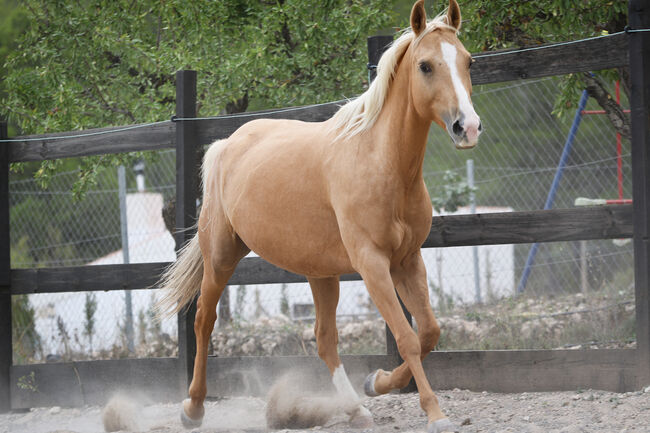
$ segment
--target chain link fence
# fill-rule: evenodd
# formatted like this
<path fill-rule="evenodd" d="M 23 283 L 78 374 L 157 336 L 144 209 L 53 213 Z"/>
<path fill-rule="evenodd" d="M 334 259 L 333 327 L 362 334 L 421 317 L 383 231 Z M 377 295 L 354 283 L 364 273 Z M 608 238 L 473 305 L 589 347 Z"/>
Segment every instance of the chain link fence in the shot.
<path fill-rule="evenodd" d="M 431 301 L 443 329 L 439 349 L 630 347 L 634 345 L 633 252 L 631 242 L 602 240 L 540 244 L 535 259 L 526 265 L 532 245 L 502 245 L 422 250 L 427 269 Z M 467 180 L 469 158 L 473 161 L 476 213 L 536 210 L 544 207 L 573 119 L 559 119 L 551 113 L 559 90 L 557 77 L 475 87 L 473 99 L 485 129 L 478 146 L 472 151 L 455 151 L 445 132 L 433 126 L 424 163 L 424 177 L 432 197 L 438 197 L 449 179 Z M 42 294 L 14 298 L 35 324 L 36 337 L 27 332 L 17 336 L 15 362 L 142 356 L 169 356 L 175 353 L 176 320 L 154 322 L 152 309 L 157 291 L 134 291 L 131 296 L 130 316 L 125 292 Z M 44 191 L 32 180 L 10 181 L 12 262 L 13 268 L 123 263 L 118 170 L 106 170 L 83 201 L 74 202 L 70 190 L 77 172 L 60 173 Z M 305 283 L 229 287 L 227 300 L 231 313 L 231 323 L 219 322 L 212 339 L 213 354 L 316 354 L 312 325 L 314 313 L 310 289 Z M 631 198 L 630 143 L 623 139 L 621 155 L 617 156 L 615 131 L 604 115 L 583 115 L 552 208 L 574 207 L 576 197 L 618 199 L 617 164 L 622 164 L 624 198 Z M 127 169 L 126 219 L 130 263 L 174 260 L 174 242 L 163 221 L 160 209 L 175 193 L 175 161 L 173 151 L 163 151 L 146 158 L 144 173 L 145 187 L 139 186 L 133 170 Z M 383 324 L 362 282 L 342 282 L 338 316 L 342 353 L 381 353 L 385 348 Z M 456 210 L 456 214 L 472 212 L 468 204 Z M 531 273 L 524 285 L 520 280 L 527 267 Z M 588 101 L 587 109 L 598 110 L 595 101 Z M 517 286 L 524 288 L 517 297 Z"/>

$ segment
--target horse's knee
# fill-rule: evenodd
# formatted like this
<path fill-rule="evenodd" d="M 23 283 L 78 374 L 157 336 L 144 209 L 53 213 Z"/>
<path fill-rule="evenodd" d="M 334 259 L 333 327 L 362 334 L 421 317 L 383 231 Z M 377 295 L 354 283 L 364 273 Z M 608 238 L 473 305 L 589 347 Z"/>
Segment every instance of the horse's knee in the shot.
<path fill-rule="evenodd" d="M 441 332 L 440 327 L 435 318 L 432 318 L 421 325 L 419 332 L 421 337 L 420 340 L 420 344 L 422 345 L 422 349 L 423 353 L 427 353 L 434 349 L 438 342 Z"/>
<path fill-rule="evenodd" d="M 400 355 L 406 361 L 415 357 L 419 358 L 421 351 L 421 345 L 417 335 L 415 333 L 411 328 L 408 328 L 406 332 L 401 335 L 396 335 L 396 341 Z"/>

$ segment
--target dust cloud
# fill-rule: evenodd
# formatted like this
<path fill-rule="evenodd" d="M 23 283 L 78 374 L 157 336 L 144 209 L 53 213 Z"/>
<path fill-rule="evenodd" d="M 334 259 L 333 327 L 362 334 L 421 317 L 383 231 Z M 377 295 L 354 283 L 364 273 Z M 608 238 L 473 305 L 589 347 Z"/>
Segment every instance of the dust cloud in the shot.
<path fill-rule="evenodd" d="M 333 417 L 341 415 L 355 407 L 355 402 L 342 400 L 331 395 L 315 394 L 308 391 L 301 385 L 305 383 L 294 375 L 290 376 L 285 375 L 272 386 L 267 396 L 266 419 L 268 427 L 275 429 L 302 429 L 326 425 Z"/>

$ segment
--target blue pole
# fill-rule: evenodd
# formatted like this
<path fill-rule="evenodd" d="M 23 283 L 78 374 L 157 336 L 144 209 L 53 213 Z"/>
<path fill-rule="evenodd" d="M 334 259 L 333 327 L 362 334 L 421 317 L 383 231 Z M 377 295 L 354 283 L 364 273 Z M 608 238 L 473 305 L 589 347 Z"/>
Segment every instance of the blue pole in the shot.
<path fill-rule="evenodd" d="M 555 175 L 544 206 L 544 211 L 552 208 L 560 181 L 574 142 L 582 117 L 582 112 L 585 108 L 588 98 L 588 91 L 584 90 L 574 117 L 573 123 L 571 127 L 559 162 L 556 171 Z M 517 288 L 517 294 L 523 293 L 532 269 L 533 264 L 539 247 L 539 243 L 534 243 L 530 249 L 522 275 Z"/>

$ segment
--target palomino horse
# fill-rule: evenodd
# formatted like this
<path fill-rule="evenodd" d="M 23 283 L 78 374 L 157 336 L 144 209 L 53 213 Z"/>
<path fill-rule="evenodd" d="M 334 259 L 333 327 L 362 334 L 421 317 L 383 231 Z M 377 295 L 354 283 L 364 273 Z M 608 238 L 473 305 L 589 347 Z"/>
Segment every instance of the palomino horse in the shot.
<path fill-rule="evenodd" d="M 312 290 L 316 312 L 315 330 L 319 356 L 327 364 L 337 393 L 358 403 L 349 416 L 371 422 L 372 418 L 351 386 L 337 351 L 336 309 L 339 297 L 339 275 L 356 271 L 362 276 L 371 297 L 395 337 L 404 363 L 391 372 L 379 370 L 367 377 L 365 388 L 367 395 L 379 395 L 405 386 L 413 375 L 419 391 L 421 406 L 428 416 L 428 432 L 455 431 L 456 427 L 445 417 L 425 375 L 421 360 L 436 346 L 440 330 L 430 306 L 426 274 L 420 249 L 431 228 L 432 204 L 421 173 L 428 133 L 432 121 L 446 129 L 458 149 L 472 148 L 477 142 L 482 127 L 471 102 L 470 55 L 456 37 L 462 19 L 456 0 L 451 0 L 447 13 L 427 23 L 423 0 L 415 2 L 410 17 L 411 29 L 398 38 L 380 59 L 377 78 L 363 95 L 341 107 L 332 118 L 319 124 L 288 120 L 255 120 L 244 125 L 227 139 L 214 143 L 206 153 L 203 165 L 204 196 L 196 234 L 163 277 L 162 286 L 169 289 L 160 307 L 174 313 L 192 301 L 200 290 L 195 321 L 197 349 L 189 396 L 183 403 L 182 419 L 187 426 L 200 425 L 205 410 L 207 345 L 216 319 L 217 303 L 239 260 L 252 250 L 271 263 L 295 273 L 306 275 Z M 418 336 L 403 315 L 395 289 L 418 323 Z"/>

